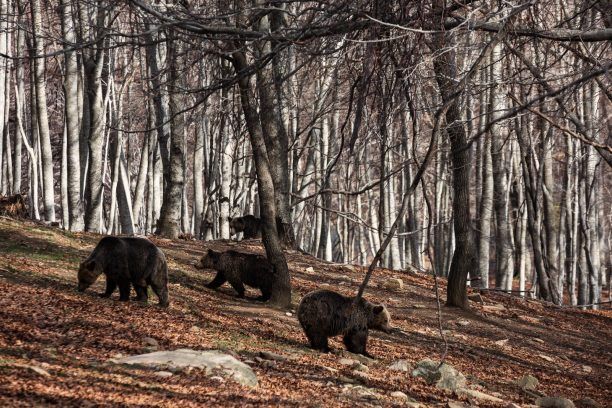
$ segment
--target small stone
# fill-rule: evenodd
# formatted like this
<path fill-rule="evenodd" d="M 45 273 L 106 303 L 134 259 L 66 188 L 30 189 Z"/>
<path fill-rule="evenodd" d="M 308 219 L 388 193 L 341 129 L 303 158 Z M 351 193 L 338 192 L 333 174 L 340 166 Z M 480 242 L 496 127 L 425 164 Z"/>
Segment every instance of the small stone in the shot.
<path fill-rule="evenodd" d="M 389 278 L 391 279 L 387 279 L 383 284 L 383 287 L 386 289 L 396 291 L 400 291 L 403 289 L 404 285 L 403 280 L 399 278 Z"/>
<path fill-rule="evenodd" d="M 554 358 L 551 357 L 543 354 L 538 354 L 539 357 L 549 362 L 554 362 Z"/>
<path fill-rule="evenodd" d="M 539 384 L 539 382 L 537 378 L 531 375 L 525 375 L 519 379 L 517 383 L 521 389 L 526 390 L 536 390 Z"/>
<path fill-rule="evenodd" d="M 27 365 L 22 366 L 34 372 L 39 375 L 46 377 L 50 377 L 50 373 L 42 368 L 35 366 Z"/>
<path fill-rule="evenodd" d="M 359 362 L 355 362 L 355 363 L 351 368 L 355 370 L 356 371 L 364 372 L 368 372 L 369 371 L 369 367 Z"/>
<path fill-rule="evenodd" d="M 167 378 L 173 376 L 173 373 L 168 371 L 158 371 L 154 373 L 155 376 L 163 378 Z"/>
<path fill-rule="evenodd" d="M 586 397 L 576 401 L 579 407 L 586 408 L 602 408 L 602 405 L 597 402 L 589 397 Z"/>
<path fill-rule="evenodd" d="M 439 367 L 439 363 L 428 359 L 417 362 L 417 367 L 413 370 L 412 375 L 414 377 L 422 377 L 430 384 L 435 384 L 437 388 L 453 391 L 464 388 L 466 385 L 466 378 L 451 365 L 444 363 Z"/>
<path fill-rule="evenodd" d="M 457 394 L 466 396 L 469 398 L 474 398 L 478 400 L 486 401 L 490 402 L 499 403 L 503 402 L 503 400 L 497 397 L 484 393 L 480 391 L 468 389 L 461 389 L 457 391 Z"/>
<path fill-rule="evenodd" d="M 535 338 L 535 337 L 531 339 L 532 341 L 542 344 L 546 343 L 545 342 L 545 341 L 539 338 Z"/>
<path fill-rule="evenodd" d="M 320 367 L 327 371 L 333 374 L 337 373 L 338 371 L 337 369 L 325 366 L 322 366 Z"/>
<path fill-rule="evenodd" d="M 509 341 L 509 339 L 504 339 L 496 341 L 493 343 L 499 346 L 506 346 Z"/>
<path fill-rule="evenodd" d="M 341 266 L 341 269 L 344 271 L 353 273 L 358 271 L 357 267 L 351 264 L 345 264 Z"/>
<path fill-rule="evenodd" d="M 465 320 L 459 320 L 455 323 L 459 326 L 467 326 L 471 323 L 469 321 Z"/>
<path fill-rule="evenodd" d="M 356 380 L 342 375 L 338 377 L 338 379 L 339 381 L 347 384 L 352 384 L 356 383 Z"/>
<path fill-rule="evenodd" d="M 294 315 L 290 312 L 286 312 L 285 315 L 289 317 L 293 316 Z"/>
<path fill-rule="evenodd" d="M 287 357 L 282 355 L 266 351 L 260 351 L 259 354 L 260 357 L 267 360 L 280 361 L 287 361 L 288 359 Z"/>
<path fill-rule="evenodd" d="M 158 347 L 159 345 L 158 341 L 155 339 L 151 337 L 144 337 L 142 340 L 143 343 L 148 346 Z"/>
<path fill-rule="evenodd" d="M 150 353 L 154 352 L 158 350 L 158 347 L 156 346 L 146 346 L 142 348 L 145 353 Z"/>
<path fill-rule="evenodd" d="M 356 363 L 358 363 L 358 362 L 352 359 L 346 358 L 341 358 L 339 361 L 340 364 L 343 365 L 352 366 Z"/>
<path fill-rule="evenodd" d="M 425 305 L 421 304 L 414 304 L 413 303 L 412 308 L 417 309 L 425 309 L 426 307 Z"/>
<path fill-rule="evenodd" d="M 549 408 L 575 408 L 575 404 L 571 400 L 561 397 L 541 397 L 536 400 L 536 404 L 538 407 Z"/>
<path fill-rule="evenodd" d="M 483 311 L 488 312 L 502 312 L 507 310 L 503 304 L 494 304 L 492 305 L 483 305 Z"/>
<path fill-rule="evenodd" d="M 209 378 L 213 381 L 223 383 L 224 381 L 224 379 L 222 377 L 218 376 L 212 376 Z"/>
<path fill-rule="evenodd" d="M 522 408 L 521 406 L 515 403 L 511 402 L 510 402 L 503 408 Z"/>
<path fill-rule="evenodd" d="M 407 360 L 397 360 L 387 367 L 391 370 L 398 371 L 407 372 L 411 369 Z"/>
<path fill-rule="evenodd" d="M 313 267 L 309 267 L 307 268 L 306 268 L 305 272 L 310 273 L 314 273 L 314 269 Z"/>
<path fill-rule="evenodd" d="M 404 393 L 400 391 L 395 391 L 390 394 L 391 397 L 404 401 L 408 401 L 408 399 L 409 397 Z"/>
<path fill-rule="evenodd" d="M 192 333 L 199 333 L 201 332 L 201 328 L 195 325 L 191 327 L 190 327 L 189 331 Z"/>
<path fill-rule="evenodd" d="M 591 366 L 586 365 L 582 365 L 582 370 L 587 373 L 591 373 L 593 370 Z"/>

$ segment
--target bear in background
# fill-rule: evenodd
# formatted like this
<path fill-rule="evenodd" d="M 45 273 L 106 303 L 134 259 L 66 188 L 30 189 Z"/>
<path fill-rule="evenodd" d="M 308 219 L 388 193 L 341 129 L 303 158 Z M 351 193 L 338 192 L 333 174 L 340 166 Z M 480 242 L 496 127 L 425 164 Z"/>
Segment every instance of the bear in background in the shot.
<path fill-rule="evenodd" d="M 78 275 L 78 290 L 82 292 L 92 285 L 101 274 L 106 275 L 106 291 L 99 296 L 109 298 L 118 286 L 121 301 L 128 301 L 132 285 L 137 293 L 136 300 L 147 303 L 148 298 L 147 287 L 150 286 L 158 297 L 160 306 L 167 307 L 169 303 L 168 296 L 168 279 L 166 258 L 163 252 L 150 241 L 144 238 L 128 237 L 114 237 L 110 236 L 102 238 L 88 258 L 80 264 Z"/>
<path fill-rule="evenodd" d="M 343 341 L 348 351 L 372 357 L 366 350 L 366 346 L 368 335 L 368 330 L 375 329 L 389 333 L 393 330 L 390 325 L 390 315 L 385 306 L 373 304 L 361 298 L 357 305 L 353 305 L 354 299 L 329 290 L 317 290 L 305 295 L 298 307 L 297 314 L 298 319 L 313 349 L 329 352 L 328 338 L 338 335 L 343 335 Z"/>
<path fill-rule="evenodd" d="M 206 285 L 208 288 L 215 289 L 227 282 L 235 289 L 239 297 L 243 298 L 245 291 L 244 285 L 255 288 L 260 289 L 262 294 L 257 300 L 266 301 L 270 299 L 274 278 L 273 268 L 269 261 L 265 257 L 258 255 L 241 253 L 233 250 L 227 251 L 222 253 L 209 249 L 204 257 L 202 257 L 196 266 L 199 269 L 215 269 L 218 273 L 210 283 Z"/>
<path fill-rule="evenodd" d="M 234 236 L 243 231 L 243 239 L 261 238 L 261 219 L 249 214 L 241 217 L 232 218 L 228 218 L 230 225 L 230 236 Z"/>

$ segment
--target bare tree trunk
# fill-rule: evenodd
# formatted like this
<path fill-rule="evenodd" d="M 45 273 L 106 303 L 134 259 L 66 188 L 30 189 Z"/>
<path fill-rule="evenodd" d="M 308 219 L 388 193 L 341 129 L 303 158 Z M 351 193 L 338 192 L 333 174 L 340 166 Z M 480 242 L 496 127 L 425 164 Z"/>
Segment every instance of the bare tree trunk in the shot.
<path fill-rule="evenodd" d="M 169 179 L 166 183 L 158 227 L 156 233 L 164 237 L 176 239 L 179 235 L 181 227 L 180 223 L 184 177 L 184 122 L 183 113 L 178 113 L 183 110 L 182 96 L 179 95 L 180 89 L 179 77 L 177 71 L 177 66 L 179 62 L 177 59 L 180 53 L 173 39 L 170 39 L 166 41 L 167 47 L 169 67 L 169 84 L 173 87 L 170 91 L 169 106 L 169 115 L 171 119 L 170 153 L 169 169 Z"/>
<path fill-rule="evenodd" d="M 82 231 L 84 228 L 83 207 L 81 199 L 81 177 L 80 140 L 78 96 L 78 77 L 79 77 L 76 54 L 70 49 L 76 41 L 74 23 L 73 25 L 71 3 L 67 0 L 60 0 L 60 12 L 62 23 L 62 32 L 64 40 L 64 61 L 65 69 L 64 82 L 66 137 L 67 171 L 67 197 L 69 217 L 69 224 L 64 227 L 69 227 L 71 231 Z"/>
<path fill-rule="evenodd" d="M 36 94 L 36 112 L 41 146 L 43 173 L 43 199 L 45 211 L 45 219 L 50 222 L 55 222 L 55 210 L 54 174 L 52 153 L 47 108 L 45 70 L 45 58 L 35 58 L 33 62 L 34 68 L 34 87 Z M 36 55 L 40 56 L 44 54 L 44 50 L 41 15 L 40 0 L 31 0 L 31 9 L 33 24 L 33 42 Z"/>
<path fill-rule="evenodd" d="M 205 151 L 205 123 L 204 120 L 195 123 L 195 139 L 193 155 L 193 186 L 194 196 L 193 200 L 194 228 L 194 235 L 196 239 L 201 239 L 201 230 L 204 208 L 204 182 L 203 178 Z"/>
<path fill-rule="evenodd" d="M 241 75 L 239 81 L 241 103 L 251 142 L 257 171 L 260 208 L 262 223 L 262 238 L 268 259 L 272 264 L 275 276 L 270 303 L 282 307 L 288 307 L 291 302 L 291 288 L 289 272 L 276 227 L 276 200 L 273 179 L 260 120 L 252 103 L 254 99 L 251 89 L 249 77 L 243 74 L 247 68 L 246 57 L 242 52 L 236 51 L 233 55 L 232 61 L 237 75 Z"/>
<path fill-rule="evenodd" d="M 14 144 L 15 148 L 13 164 L 14 165 L 13 176 L 14 180 L 13 189 L 14 193 L 21 193 L 22 185 L 22 149 L 23 141 L 20 128 L 24 130 L 25 126 L 22 113 L 24 108 L 25 98 L 24 65 L 22 61 L 17 61 L 15 65 L 15 74 L 16 88 L 15 103 L 16 107 L 15 128 L 15 140 Z M 19 0 L 14 3 L 15 14 L 18 16 L 17 19 L 18 23 L 17 30 L 16 52 L 18 57 L 22 57 L 22 50 L 26 48 L 25 33 L 25 29 L 23 28 L 24 12 Z M 18 108 L 17 104 L 22 104 Z"/>

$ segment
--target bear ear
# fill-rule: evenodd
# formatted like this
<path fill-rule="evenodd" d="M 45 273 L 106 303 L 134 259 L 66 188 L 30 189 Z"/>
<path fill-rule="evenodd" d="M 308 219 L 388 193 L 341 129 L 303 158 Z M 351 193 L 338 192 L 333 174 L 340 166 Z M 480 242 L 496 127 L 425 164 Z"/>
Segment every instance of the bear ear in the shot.
<path fill-rule="evenodd" d="M 376 305 L 375 307 L 374 305 L 373 311 L 375 314 L 379 314 L 384 311 L 384 306 L 382 305 Z"/>

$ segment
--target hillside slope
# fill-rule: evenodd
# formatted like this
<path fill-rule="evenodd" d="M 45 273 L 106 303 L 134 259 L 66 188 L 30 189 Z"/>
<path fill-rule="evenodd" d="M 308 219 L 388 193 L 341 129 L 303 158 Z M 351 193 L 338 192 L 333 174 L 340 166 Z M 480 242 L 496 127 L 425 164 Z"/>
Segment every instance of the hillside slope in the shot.
<path fill-rule="evenodd" d="M 94 234 L 75 234 L 31 223 L 0 219 L 0 406 L 60 405 L 65 406 L 200 406 L 207 404 L 231 406 L 259 405 L 348 406 L 367 404 L 388 406 L 400 404 L 389 394 L 399 390 L 426 406 L 444 406 L 449 401 L 466 399 L 440 390 L 407 373 L 387 369 L 397 359 L 407 360 L 411 366 L 424 358 L 439 359 L 444 347 L 438 328 L 433 280 L 427 275 L 377 269 L 366 297 L 370 300 L 385 302 L 393 315 L 393 324 L 404 332 L 394 334 L 372 333 L 368 349 L 376 358 L 360 381 L 377 392 L 377 398 L 364 401 L 346 391 L 344 380 L 353 376 L 352 370 L 340 363 L 342 346 L 339 338 L 331 342 L 334 353 L 326 354 L 311 351 L 293 313 L 264 307 L 260 303 L 237 299 L 228 285 L 215 292 L 203 287 L 213 276 L 212 271 L 197 271 L 192 264 L 208 248 L 263 252 L 259 243 L 176 241 L 151 238 L 166 254 L 169 262 L 171 307 L 166 310 L 153 305 L 117 302 L 118 293 L 108 300 L 96 297 L 104 288 L 104 277 L 85 293 L 76 292 L 76 273 L 79 261 L 85 258 L 101 237 Z M 555 308 L 542 303 L 498 294 L 485 294 L 484 305 L 474 302 L 469 312 L 442 307 L 443 326 L 449 345 L 447 361 L 464 374 L 473 387 L 517 404 L 531 404 L 535 399 L 521 391 L 514 381 L 529 373 L 539 378 L 539 390 L 551 396 L 564 396 L 575 401 L 588 397 L 605 406 L 612 401 L 612 351 L 610 347 L 612 324 L 610 311 L 592 312 Z M 223 349 L 235 354 L 242 360 L 251 360 L 260 385 L 253 389 L 243 388 L 230 381 L 220 382 L 196 370 L 159 379 L 152 370 L 130 369 L 107 362 L 112 357 L 142 353 L 146 336 L 156 339 L 160 349 Z M 307 291 L 324 287 L 353 295 L 366 269 L 329 264 L 292 251 L 287 255 L 294 289 L 294 306 Z M 399 292 L 379 288 L 390 277 L 402 277 L 405 287 Z M 291 357 L 285 361 L 268 361 L 254 358 L 263 350 Z"/>

